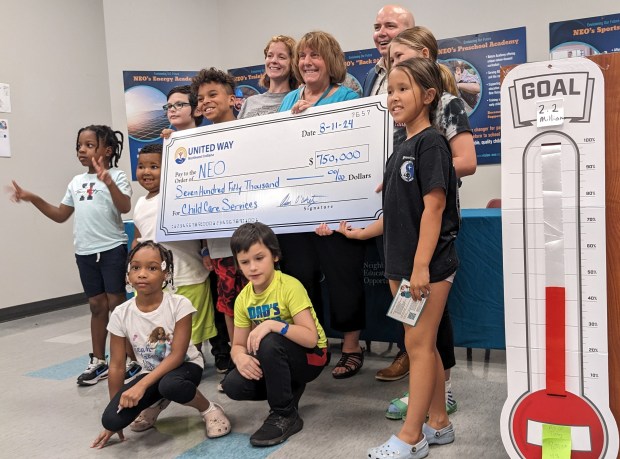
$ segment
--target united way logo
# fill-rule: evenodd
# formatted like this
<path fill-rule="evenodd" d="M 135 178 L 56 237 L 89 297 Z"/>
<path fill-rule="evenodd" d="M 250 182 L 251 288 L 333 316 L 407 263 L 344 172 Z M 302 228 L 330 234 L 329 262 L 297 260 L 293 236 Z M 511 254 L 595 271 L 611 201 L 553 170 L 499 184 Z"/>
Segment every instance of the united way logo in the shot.
<path fill-rule="evenodd" d="M 414 179 L 414 164 L 412 160 L 405 160 L 402 164 L 400 168 L 400 174 L 402 179 L 406 182 L 412 182 Z"/>
<path fill-rule="evenodd" d="M 174 156 L 176 164 L 183 164 L 187 158 L 187 150 L 183 147 L 179 147 L 175 152 Z"/>

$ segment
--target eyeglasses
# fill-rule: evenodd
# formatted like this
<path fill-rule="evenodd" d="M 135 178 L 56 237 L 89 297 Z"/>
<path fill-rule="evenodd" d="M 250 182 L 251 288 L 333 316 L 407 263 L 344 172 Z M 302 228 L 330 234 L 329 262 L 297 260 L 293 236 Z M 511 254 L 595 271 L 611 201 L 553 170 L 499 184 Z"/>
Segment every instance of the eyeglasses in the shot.
<path fill-rule="evenodd" d="M 173 104 L 167 104 L 162 107 L 165 112 L 167 112 L 172 109 L 174 108 L 175 112 L 177 110 L 181 110 L 182 108 L 186 106 L 190 106 L 191 104 L 187 102 L 177 102 Z"/>

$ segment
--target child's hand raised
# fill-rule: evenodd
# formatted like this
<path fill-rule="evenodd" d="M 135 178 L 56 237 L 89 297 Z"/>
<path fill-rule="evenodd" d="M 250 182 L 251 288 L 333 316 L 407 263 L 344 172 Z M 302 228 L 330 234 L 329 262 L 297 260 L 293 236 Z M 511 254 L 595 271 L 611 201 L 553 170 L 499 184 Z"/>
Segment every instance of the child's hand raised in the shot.
<path fill-rule="evenodd" d="M 105 166 L 105 161 L 108 161 L 108 157 L 104 158 L 104 156 L 100 156 L 98 159 L 92 158 L 92 163 L 94 168 L 97 175 L 97 178 L 105 184 L 109 186 L 112 182 L 112 178 L 108 170 Z"/>
<path fill-rule="evenodd" d="M 6 190 L 10 195 L 9 199 L 13 202 L 18 203 L 22 201 L 31 202 L 35 196 L 34 194 L 22 189 L 13 179 L 12 183 L 13 187 L 7 185 Z"/>
<path fill-rule="evenodd" d="M 113 432 L 106 429 L 104 429 L 98 436 L 95 440 L 91 445 L 91 448 L 95 448 L 100 449 L 106 446 L 111 437 L 115 434 L 118 434 L 121 443 L 125 440 L 123 431 L 121 430 L 117 432 Z"/>

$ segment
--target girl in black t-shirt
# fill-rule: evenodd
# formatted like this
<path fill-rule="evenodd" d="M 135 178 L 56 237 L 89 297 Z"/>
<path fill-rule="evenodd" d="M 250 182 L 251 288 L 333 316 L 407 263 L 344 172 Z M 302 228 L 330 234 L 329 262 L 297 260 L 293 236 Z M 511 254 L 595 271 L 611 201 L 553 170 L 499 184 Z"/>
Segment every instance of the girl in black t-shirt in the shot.
<path fill-rule="evenodd" d="M 404 61 L 393 67 L 388 78 L 388 107 L 396 123 L 405 123 L 408 138 L 388 160 L 383 183 L 384 235 L 386 262 L 386 272 L 393 295 L 397 293 L 401 279 L 409 279 L 411 296 L 416 300 L 426 297 L 426 303 L 415 327 L 405 326 L 405 344 L 410 360 L 410 396 L 406 420 L 399 433 L 380 446 L 368 450 L 368 458 L 390 457 L 396 454 L 409 459 L 417 459 L 427 457 L 429 444 L 445 444 L 454 441 L 454 430 L 446 412 L 444 389 L 443 365 L 435 344 L 438 327 L 458 264 L 454 244 L 458 226 L 458 210 L 456 200 L 456 179 L 449 147 L 444 137 L 431 126 L 429 114 L 435 109 L 442 90 L 441 78 L 437 64 L 428 59 L 417 58 Z"/>

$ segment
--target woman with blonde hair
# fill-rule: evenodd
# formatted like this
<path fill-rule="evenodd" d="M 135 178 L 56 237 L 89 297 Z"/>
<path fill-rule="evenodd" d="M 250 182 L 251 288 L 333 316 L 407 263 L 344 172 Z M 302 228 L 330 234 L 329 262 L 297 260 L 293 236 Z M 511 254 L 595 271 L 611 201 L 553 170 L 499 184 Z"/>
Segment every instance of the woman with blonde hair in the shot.
<path fill-rule="evenodd" d="M 264 93 L 252 96 L 246 99 L 239 112 L 239 119 L 269 114 L 277 112 L 285 96 L 292 90 L 298 87 L 299 83 L 292 67 L 294 50 L 296 45 L 295 40 L 289 36 L 279 35 L 271 37 L 264 49 L 265 71 L 258 83 L 268 91 Z"/>

